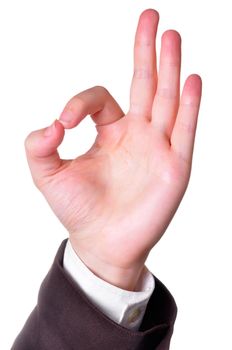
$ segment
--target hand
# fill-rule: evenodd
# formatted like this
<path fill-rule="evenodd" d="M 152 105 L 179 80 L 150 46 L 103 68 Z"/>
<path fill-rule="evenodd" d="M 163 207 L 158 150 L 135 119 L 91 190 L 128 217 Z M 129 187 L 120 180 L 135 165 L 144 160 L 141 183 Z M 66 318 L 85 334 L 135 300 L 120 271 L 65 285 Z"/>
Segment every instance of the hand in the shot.
<path fill-rule="evenodd" d="M 50 127 L 33 132 L 27 137 L 25 144 L 28 161 L 34 181 L 47 200 L 54 212 L 69 232 L 72 246 L 83 261 L 96 275 L 121 288 L 133 290 L 144 266 L 147 257 L 151 249 L 163 235 L 178 207 L 187 187 L 190 175 L 194 142 L 201 95 L 201 78 L 197 75 L 190 75 L 187 79 L 180 97 L 181 37 L 175 30 L 167 30 L 162 37 L 159 71 L 157 78 L 155 40 L 159 18 L 158 12 L 151 10 L 146 10 L 141 14 L 135 38 L 134 55 L 134 73 L 131 87 L 129 112 L 125 115 L 106 89 L 99 87 L 89 89 L 73 97 L 64 108 L 59 121 L 55 121 Z M 72 160 L 61 160 L 56 148 L 61 144 L 64 135 L 64 129 L 74 128 L 89 113 L 96 124 L 97 136 L 94 143 L 87 153 Z"/>

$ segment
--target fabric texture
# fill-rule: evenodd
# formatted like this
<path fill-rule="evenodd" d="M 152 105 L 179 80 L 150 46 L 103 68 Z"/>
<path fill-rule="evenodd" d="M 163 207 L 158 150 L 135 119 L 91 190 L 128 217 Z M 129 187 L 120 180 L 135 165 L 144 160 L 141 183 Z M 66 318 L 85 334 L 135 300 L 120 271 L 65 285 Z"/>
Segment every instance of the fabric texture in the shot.
<path fill-rule="evenodd" d="M 149 300 L 155 288 L 155 280 L 151 272 L 150 272 L 145 265 L 143 271 L 134 291 L 130 291 L 119 288 L 105 281 L 94 274 L 83 262 L 72 247 L 70 240 L 68 240 L 65 249 L 63 263 L 64 268 L 89 299 L 92 302 L 103 312 L 110 318 L 117 323 L 129 329 L 138 330 L 141 324 Z"/>
<path fill-rule="evenodd" d="M 51 268 L 41 285 L 39 292 L 37 304 L 27 320 L 22 330 L 16 339 L 11 349 L 14 350 L 126 350 L 168 350 L 169 347 L 177 312 L 176 304 L 172 296 L 165 286 L 154 276 L 156 287 L 149 301 L 140 327 L 138 331 L 130 330 L 114 322 L 101 311 L 92 303 L 64 269 L 63 264 L 64 252 L 67 240 L 64 240 L 59 248 Z"/>

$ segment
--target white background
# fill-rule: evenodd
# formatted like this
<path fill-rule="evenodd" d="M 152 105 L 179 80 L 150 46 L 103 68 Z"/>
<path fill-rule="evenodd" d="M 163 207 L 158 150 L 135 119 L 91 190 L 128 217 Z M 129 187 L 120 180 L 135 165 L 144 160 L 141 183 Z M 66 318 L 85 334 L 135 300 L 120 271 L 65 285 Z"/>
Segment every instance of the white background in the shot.
<path fill-rule="evenodd" d="M 12 1 L 1 1 L 0 10 L 1 59 L 0 70 L 1 131 L 0 144 L 1 159 L 0 172 L 1 217 L 0 224 L 1 239 L 0 256 L 1 279 L 0 292 L 0 349 L 8 350 L 35 304 L 39 287 L 51 264 L 58 247 L 67 234 L 48 206 L 45 200 L 32 183 L 24 152 L 24 139 L 30 131 L 47 126 L 59 115 L 67 101 L 78 92 L 95 85 L 104 85 L 127 111 L 129 104 L 129 90 L 133 69 L 133 41 L 139 15 L 142 10 L 152 7 L 160 12 L 160 21 L 157 46 L 159 51 L 161 34 L 167 29 L 177 29 L 182 35 L 182 84 L 188 74 L 199 73 L 203 80 L 203 96 L 197 133 L 191 179 L 188 189 L 178 210 L 164 237 L 152 250 L 147 261 L 148 268 L 163 281 L 175 297 L 179 310 L 171 346 L 171 350 L 232 349 L 231 330 L 232 298 L 231 267 L 231 242 L 232 226 L 231 221 L 232 175 L 231 158 L 232 98 L 231 93 L 232 63 L 231 36 L 232 31 L 230 1 L 175 0 L 149 1 L 130 0 L 124 1 L 95 0 L 75 1 L 68 0 Z M 86 151 L 95 139 L 96 129 L 89 115 L 75 130 L 68 131 L 60 152 L 64 158 L 76 157 Z"/>

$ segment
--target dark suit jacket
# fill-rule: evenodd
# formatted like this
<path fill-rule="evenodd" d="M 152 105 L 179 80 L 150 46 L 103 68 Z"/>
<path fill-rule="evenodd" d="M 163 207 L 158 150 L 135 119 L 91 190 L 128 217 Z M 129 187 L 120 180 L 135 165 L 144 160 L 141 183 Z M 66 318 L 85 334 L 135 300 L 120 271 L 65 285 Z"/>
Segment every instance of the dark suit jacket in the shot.
<path fill-rule="evenodd" d="M 139 331 L 133 331 L 119 325 L 110 319 L 104 314 L 94 305 L 90 301 L 64 270 L 63 265 L 63 258 L 66 241 L 64 239 L 57 253 L 51 268 L 41 285 L 38 297 L 38 302 L 12 346 L 12 350 L 155 350 L 165 350 L 169 349 L 170 340 L 172 335 L 177 309 L 174 299 L 164 285 L 155 277 L 156 285 L 155 289 L 150 299 Z"/>

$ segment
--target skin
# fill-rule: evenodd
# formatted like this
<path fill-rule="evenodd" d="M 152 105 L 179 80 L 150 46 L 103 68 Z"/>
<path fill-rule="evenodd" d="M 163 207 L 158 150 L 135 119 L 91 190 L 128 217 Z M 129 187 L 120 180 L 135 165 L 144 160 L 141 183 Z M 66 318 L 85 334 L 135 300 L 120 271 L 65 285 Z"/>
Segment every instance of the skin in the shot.
<path fill-rule="evenodd" d="M 35 131 L 29 134 L 25 141 L 26 154 L 34 183 L 42 193 L 56 215 L 68 231 L 73 248 L 81 259 L 93 273 L 108 282 L 122 289 L 133 290 L 144 268 L 145 262 L 150 251 L 163 235 L 174 215 L 185 193 L 190 177 L 194 143 L 202 89 L 201 78 L 195 74 L 188 76 L 180 95 L 181 38 L 179 33 L 174 30 L 167 30 L 162 36 L 159 70 L 157 74 L 155 39 L 160 15 L 154 10 L 150 9 L 143 12 L 140 16 L 135 37 L 134 54 L 134 71 L 130 93 L 130 107 L 128 113 L 124 114 L 119 105 L 105 88 L 97 86 L 82 92 L 71 98 L 66 105 L 60 117 L 50 127 Z M 63 140 L 65 129 L 75 128 L 86 115 L 90 115 L 96 124 L 97 136 L 91 148 L 84 154 L 72 160 L 61 160 L 56 149 Z"/>

